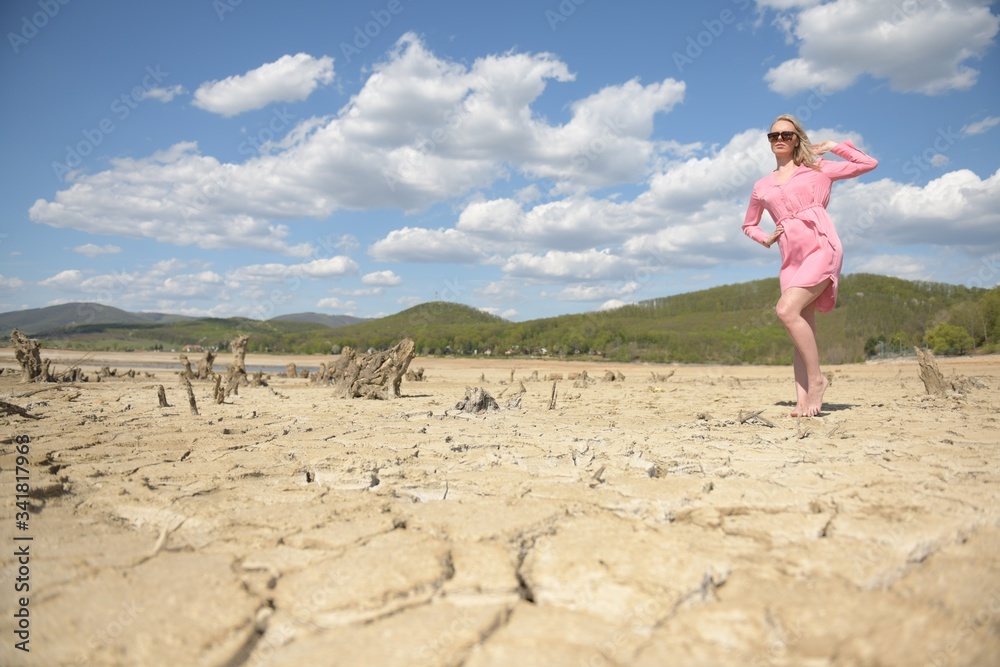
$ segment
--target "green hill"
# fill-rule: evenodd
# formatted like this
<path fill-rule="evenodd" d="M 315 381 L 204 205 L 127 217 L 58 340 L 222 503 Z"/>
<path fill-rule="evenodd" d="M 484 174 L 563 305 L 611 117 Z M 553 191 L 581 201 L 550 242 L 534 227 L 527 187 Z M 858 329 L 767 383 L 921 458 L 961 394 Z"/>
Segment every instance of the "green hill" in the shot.
<path fill-rule="evenodd" d="M 96 303 L 84 302 L 76 302 L 39 308 L 20 310 L 0 314 L 0 335 L 6 338 L 15 327 L 27 335 L 35 335 L 41 332 L 50 331 L 83 324 L 165 323 L 183 321 L 193 319 L 185 316 L 156 313 L 133 313 Z"/>
<path fill-rule="evenodd" d="M 131 314 L 98 306 L 91 322 L 66 324 L 67 316 L 92 308 L 97 304 L 68 304 L 44 318 L 30 310 L 4 314 L 0 321 L 29 332 L 48 346 L 81 349 L 179 349 L 188 344 L 224 349 L 237 334 L 250 334 L 249 352 L 326 354 L 344 347 L 385 349 L 407 336 L 414 339 L 419 354 L 541 355 L 570 359 L 579 355 L 621 361 L 704 363 L 791 363 L 792 347 L 773 310 L 780 293 L 777 279 L 767 279 L 653 299 L 611 310 L 546 318 L 514 323 L 466 305 L 444 302 L 425 303 L 390 316 L 333 328 L 295 315 L 262 321 L 239 318 L 179 318 L 150 314 Z M 825 364 L 861 361 L 869 351 L 886 347 L 907 350 L 924 342 L 929 331 L 943 324 L 964 328 L 971 343 L 963 349 L 996 350 L 1000 334 L 1000 287 L 989 291 L 939 283 L 910 281 L 869 274 L 853 274 L 842 278 L 838 306 L 833 312 L 818 316 L 818 336 Z M 57 321 L 60 325 L 46 330 L 38 324 Z M 117 317 L 121 322 L 98 322 L 101 318 Z M 22 326 L 19 316 L 33 325 L 31 329 Z"/>
<path fill-rule="evenodd" d="M 341 327 L 368 321 L 367 319 L 344 315 L 330 315 L 312 312 L 289 314 L 271 318 L 271 321 L 302 322 L 306 323 L 321 324 L 333 328 Z"/>

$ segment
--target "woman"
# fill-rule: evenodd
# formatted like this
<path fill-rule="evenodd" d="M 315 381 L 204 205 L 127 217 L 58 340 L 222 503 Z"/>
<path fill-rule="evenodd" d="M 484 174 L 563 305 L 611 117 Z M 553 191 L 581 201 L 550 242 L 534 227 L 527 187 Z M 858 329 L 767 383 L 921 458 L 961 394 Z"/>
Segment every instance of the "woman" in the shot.
<path fill-rule="evenodd" d="M 781 115 L 774 121 L 767 136 L 776 159 L 776 169 L 755 183 L 743 226 L 744 234 L 767 247 L 778 242 L 782 258 L 779 274 L 781 295 L 775 310 L 794 344 L 794 371 L 797 400 L 792 416 L 814 416 L 820 413 L 828 381 L 821 372 L 815 333 L 815 311 L 828 312 L 835 306 L 843 252 L 835 227 L 826 210 L 833 181 L 857 176 L 875 169 L 877 161 L 855 148 L 849 140 L 839 143 L 828 141 L 813 145 L 795 116 Z M 758 226 L 765 209 L 777 225 L 770 235 Z M 847 161 L 829 161 L 818 157 L 829 151 Z"/>

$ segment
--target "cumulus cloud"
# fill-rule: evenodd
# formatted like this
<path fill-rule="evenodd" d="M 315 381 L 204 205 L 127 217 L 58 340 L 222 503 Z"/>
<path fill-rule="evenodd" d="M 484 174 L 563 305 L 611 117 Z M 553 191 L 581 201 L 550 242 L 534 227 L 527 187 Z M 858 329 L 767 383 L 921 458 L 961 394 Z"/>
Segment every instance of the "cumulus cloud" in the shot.
<path fill-rule="evenodd" d="M 852 272 L 874 273 L 884 275 L 888 275 L 907 280 L 927 280 L 927 264 L 926 260 L 902 254 L 881 254 L 869 257 L 859 262 L 852 262 L 849 267 Z"/>
<path fill-rule="evenodd" d="M 184 88 L 180 85 L 175 85 L 170 87 L 161 87 L 151 88 L 144 91 L 140 99 L 152 99 L 163 103 L 167 103 L 171 101 L 177 96 L 185 92 Z"/>
<path fill-rule="evenodd" d="M 963 135 L 967 137 L 982 134 L 988 131 L 1000 123 L 1000 117 L 988 117 L 980 121 L 966 125 L 961 130 Z"/>
<path fill-rule="evenodd" d="M 395 286 L 402 283 L 402 278 L 397 275 L 390 269 L 366 274 L 361 279 L 363 284 L 379 286 Z"/>
<path fill-rule="evenodd" d="M 92 258 L 99 255 L 112 254 L 118 254 L 122 252 L 122 248 L 116 245 L 108 244 L 101 246 L 95 244 L 89 243 L 73 247 L 73 251 L 87 256 Z"/>
<path fill-rule="evenodd" d="M 24 283 L 21 279 L 14 277 L 8 278 L 0 274 L 0 290 L 9 291 L 16 291 L 20 290 L 24 287 Z"/>
<path fill-rule="evenodd" d="M 887 81 L 891 89 L 901 92 L 916 92 L 931 95 L 970 88 L 977 83 L 979 72 L 968 64 L 993 46 L 1000 24 L 1000 17 L 992 14 L 989 0 L 905 2 L 900 3 L 839 0 L 823 3 L 757 1 L 760 7 L 785 11 L 778 18 L 779 25 L 788 25 L 791 39 L 798 47 L 798 57 L 785 61 L 769 71 L 765 77 L 772 90 L 788 95 L 813 88 L 829 92 L 845 89 L 865 74 Z"/>
<path fill-rule="evenodd" d="M 515 170 L 527 176 L 549 178 L 568 191 L 640 181 L 658 156 L 652 136 L 653 117 L 672 108 L 683 98 L 684 84 L 671 79 L 644 85 L 637 81 L 604 88 L 571 105 L 571 118 L 564 124 L 551 124 L 532 106 L 549 84 L 573 80 L 567 65 L 550 54 L 509 53 L 484 57 L 466 66 L 437 57 L 413 34 L 404 35 L 384 61 L 376 64 L 359 92 L 335 115 L 298 120 L 283 110 L 276 125 L 287 134 L 251 152 L 244 162 L 225 162 L 201 153 L 196 142 L 182 142 L 146 157 L 113 159 L 110 169 L 93 174 L 80 173 L 51 200 L 38 200 L 28 212 L 33 221 L 59 228 L 154 239 L 160 242 L 209 248 L 246 247 L 297 256 L 309 256 L 312 245 L 289 243 L 289 222 L 305 218 L 324 219 L 339 210 L 389 208 L 418 211 L 484 187 Z M 384 244 L 374 250 L 388 257 L 402 254 Z M 483 253 L 466 249 L 459 254 L 474 259 Z M 538 191 L 527 189 L 525 195 L 538 197 Z"/>
<path fill-rule="evenodd" d="M 64 290 L 79 290 L 83 279 L 83 275 L 82 271 L 76 270 L 65 270 L 46 279 L 39 281 L 39 285 Z"/>
<path fill-rule="evenodd" d="M 219 81 L 204 82 L 195 92 L 193 104 L 201 109 L 229 117 L 251 110 L 262 108 L 274 102 L 292 102 L 304 100 L 320 85 L 328 85 L 334 78 L 333 59 L 327 56 L 317 58 L 301 52 L 295 55 L 286 55 L 271 63 L 267 63 L 242 75 L 232 76 Z"/>

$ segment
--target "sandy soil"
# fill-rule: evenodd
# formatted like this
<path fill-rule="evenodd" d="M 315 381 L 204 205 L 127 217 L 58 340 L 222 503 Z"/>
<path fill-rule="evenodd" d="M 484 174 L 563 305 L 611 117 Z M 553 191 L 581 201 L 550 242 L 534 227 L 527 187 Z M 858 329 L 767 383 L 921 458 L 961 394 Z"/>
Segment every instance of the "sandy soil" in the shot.
<path fill-rule="evenodd" d="M 145 367 L 135 376 L 73 385 L 22 385 L 16 372 L 0 374 L 0 397 L 41 418 L 0 417 L 0 665 L 355 665 L 572 666 L 757 665 L 1000 665 L 1000 357 L 939 361 L 947 378 L 966 377 L 965 392 L 939 398 L 926 395 L 914 361 L 832 367 L 827 409 L 819 418 L 789 419 L 790 368 L 603 365 L 516 360 L 415 360 L 428 379 L 403 383 L 403 398 L 388 402 L 334 399 L 329 388 L 279 376 L 220 405 L 211 401 L 211 383 L 195 382 L 200 415 L 192 416 L 174 370 Z M 26 439 L 31 508 L 27 531 L 16 529 L 16 437 Z M 174 354 L 91 356 L 83 363 L 123 370 L 159 362 L 176 367 Z M 504 408 L 473 417 L 453 411 L 468 386 L 485 388 Z M 593 382 L 556 381 L 556 408 L 550 409 L 553 381 L 530 379 L 587 370 Z M 19 610 L 29 609 L 30 654 L 16 649 Z M 284 366 L 290 359 L 248 355 L 247 366 Z M 505 407 L 521 380 L 526 389 L 518 407 Z M 159 408 L 155 389 L 162 383 L 172 408 Z M 48 353 L 61 367 L 84 355 Z M 307 356 L 293 361 L 315 369 L 321 359 Z M 15 553 L 30 545 L 26 567 Z M 14 592 L 22 576 L 31 590 Z M 7 349 L 0 366 L 15 366 Z M 603 381 L 609 369 L 625 379 Z"/>

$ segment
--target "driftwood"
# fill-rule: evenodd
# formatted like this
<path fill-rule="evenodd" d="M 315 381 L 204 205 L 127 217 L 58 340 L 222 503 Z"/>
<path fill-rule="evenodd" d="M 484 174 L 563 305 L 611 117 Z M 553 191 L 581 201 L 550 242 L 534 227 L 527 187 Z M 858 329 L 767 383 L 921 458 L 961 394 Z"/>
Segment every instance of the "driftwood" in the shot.
<path fill-rule="evenodd" d="M 585 370 L 579 374 L 574 381 L 573 387 L 578 388 L 585 388 L 596 381 L 588 376 L 588 372 Z M 609 370 L 608 373 L 612 373 Z"/>
<path fill-rule="evenodd" d="M 186 377 L 181 377 L 182 384 L 186 389 L 190 410 L 193 415 L 198 416 L 199 414 L 192 386 L 190 380 Z"/>
<path fill-rule="evenodd" d="M 235 338 L 231 341 L 230 346 L 233 356 L 233 363 L 231 368 L 236 368 L 238 372 L 246 376 L 245 361 L 246 350 L 249 339 L 249 335 L 242 335 Z"/>
<path fill-rule="evenodd" d="M 36 419 L 40 419 L 42 416 L 30 414 L 25 408 L 2 400 L 0 400 L 0 413 L 5 414 L 3 415 L 15 414 L 25 418 Z"/>
<path fill-rule="evenodd" d="M 38 341 L 32 340 L 15 328 L 10 335 L 10 339 L 15 348 L 15 356 L 22 369 L 22 382 L 48 382 L 52 380 L 49 370 L 50 361 L 41 359 Z"/>
<path fill-rule="evenodd" d="M 205 355 L 198 365 L 197 378 L 202 380 L 210 378 L 213 374 L 213 367 L 216 354 L 210 350 L 206 350 Z"/>
<path fill-rule="evenodd" d="M 222 376 L 217 374 L 214 379 L 213 394 L 213 398 L 216 404 L 223 404 L 225 397 L 225 391 L 222 385 Z"/>
<path fill-rule="evenodd" d="M 198 378 L 196 374 L 192 369 L 192 366 L 190 361 L 186 355 L 180 355 L 179 359 L 184 368 L 181 372 L 181 377 L 189 380 Z M 108 368 L 104 366 L 99 374 L 101 377 L 105 376 L 104 371 Z"/>
<path fill-rule="evenodd" d="M 507 399 L 506 408 L 509 409 L 517 409 L 521 408 L 522 399 L 526 391 L 523 382 L 518 382 L 519 388 Z"/>
<path fill-rule="evenodd" d="M 233 395 L 238 395 L 239 386 L 248 384 L 245 366 L 245 361 L 246 349 L 249 339 L 249 335 L 242 335 L 233 339 L 230 343 L 230 347 L 233 354 L 233 362 L 228 368 L 225 381 L 225 385 L 224 398 Z"/>
<path fill-rule="evenodd" d="M 548 409 L 550 410 L 554 410 L 556 406 L 556 393 L 558 381 L 553 381 L 552 390 L 549 404 Z"/>
<path fill-rule="evenodd" d="M 413 340 L 407 338 L 389 350 L 377 351 L 363 356 L 347 345 L 342 349 L 340 357 L 329 371 L 330 380 L 340 395 L 346 398 L 366 398 L 383 400 L 400 396 L 400 385 L 415 354 L 415 345 Z"/>
<path fill-rule="evenodd" d="M 408 381 L 412 381 L 416 382 L 420 381 L 424 381 L 424 368 L 422 367 L 415 370 L 408 370 L 405 377 Z"/>
<path fill-rule="evenodd" d="M 490 412 L 499 411 L 499 406 L 495 399 L 485 390 L 480 387 L 466 387 L 464 399 L 456 404 L 455 408 L 463 412 L 475 414 L 486 412 Z"/>
<path fill-rule="evenodd" d="M 954 386 L 951 382 L 946 381 L 938 367 L 933 354 L 931 350 L 924 351 L 915 347 L 916 352 L 919 364 L 919 376 L 923 383 L 928 394 L 938 396 L 944 396 L 947 392 L 956 390 Z"/>
<path fill-rule="evenodd" d="M 751 421 L 755 421 L 769 427 L 774 428 L 775 424 L 769 420 L 761 416 L 764 411 L 763 409 L 745 413 L 741 410 L 738 418 L 740 424 L 745 424 Z"/>
<path fill-rule="evenodd" d="M 157 390 L 158 402 L 160 408 L 164 408 L 171 407 L 168 403 L 163 385 L 159 385 Z"/>
<path fill-rule="evenodd" d="M 608 382 L 620 382 L 625 380 L 625 376 L 619 371 L 618 372 L 607 370 L 604 376 L 603 381 Z M 655 378 L 655 372 L 654 375 Z"/>
<path fill-rule="evenodd" d="M 295 363 L 288 363 L 285 367 L 285 378 L 294 378 L 298 377 L 298 371 Z"/>

